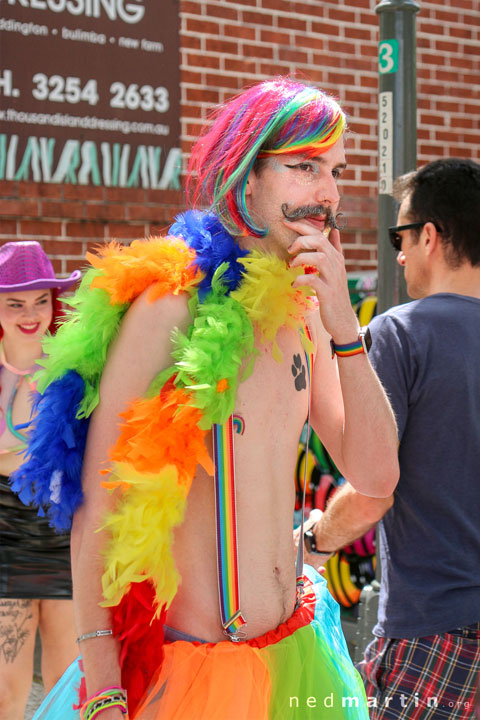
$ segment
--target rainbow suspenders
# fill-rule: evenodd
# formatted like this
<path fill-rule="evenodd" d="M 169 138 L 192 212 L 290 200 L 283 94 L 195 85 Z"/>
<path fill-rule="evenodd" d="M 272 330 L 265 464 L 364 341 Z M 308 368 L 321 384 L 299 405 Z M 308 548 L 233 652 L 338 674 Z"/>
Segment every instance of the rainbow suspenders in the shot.
<path fill-rule="evenodd" d="M 224 425 L 214 424 L 212 430 L 215 467 L 215 503 L 216 523 L 217 569 L 221 622 L 224 632 L 231 641 L 238 642 L 246 639 L 245 620 L 240 609 L 240 595 L 238 567 L 235 483 L 234 443 L 234 431 L 243 434 L 243 421 L 232 414 Z M 296 570 L 297 578 L 297 606 L 303 592 L 303 542 L 299 542 Z M 309 379 L 308 398 L 307 439 L 310 433 L 311 382 L 313 363 L 313 355 L 305 350 L 306 365 Z M 301 329 L 301 333 L 311 340 L 310 334 L 306 325 Z M 304 496 L 305 503 L 306 474 L 307 463 L 305 463 Z M 303 512 L 300 538 L 303 538 Z"/>

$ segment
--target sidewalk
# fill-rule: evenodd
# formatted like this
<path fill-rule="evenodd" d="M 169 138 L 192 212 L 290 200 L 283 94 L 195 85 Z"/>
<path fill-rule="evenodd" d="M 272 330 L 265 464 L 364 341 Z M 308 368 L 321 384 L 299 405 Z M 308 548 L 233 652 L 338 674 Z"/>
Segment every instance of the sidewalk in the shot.
<path fill-rule="evenodd" d="M 31 720 L 36 710 L 39 706 L 44 697 L 44 692 L 43 687 L 41 683 L 35 680 L 32 686 L 32 690 L 28 702 L 25 716 L 25 720 Z"/>
<path fill-rule="evenodd" d="M 34 658 L 34 679 L 29 699 L 27 705 L 25 717 L 25 720 L 31 720 L 36 710 L 39 706 L 44 697 L 44 690 L 41 681 L 41 648 L 38 633 L 37 635 Z"/>

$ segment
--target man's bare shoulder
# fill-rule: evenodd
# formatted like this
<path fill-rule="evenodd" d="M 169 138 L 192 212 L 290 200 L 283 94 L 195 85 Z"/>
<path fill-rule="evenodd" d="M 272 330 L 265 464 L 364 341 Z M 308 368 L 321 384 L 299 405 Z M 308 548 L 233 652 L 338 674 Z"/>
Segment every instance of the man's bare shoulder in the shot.
<path fill-rule="evenodd" d="M 143 394 L 156 374 L 171 365 L 172 331 L 177 328 L 185 333 L 191 322 L 191 318 L 188 306 L 188 296 L 184 293 L 177 295 L 168 295 L 153 301 L 149 297 L 148 288 L 131 304 L 122 321 L 118 335 L 109 351 L 106 367 L 102 377 L 102 388 L 114 388 L 120 382 L 127 388 L 126 396 L 132 397 Z M 126 367 L 135 369 L 132 373 L 125 373 Z"/>
<path fill-rule="evenodd" d="M 137 326 L 137 331 L 143 334 L 152 334 L 154 338 L 169 333 L 177 327 L 183 331 L 189 326 L 191 319 L 188 304 L 189 297 L 186 293 L 168 294 L 158 299 L 152 300 L 150 296 L 150 287 L 136 298 L 126 313 L 124 324 L 128 326 Z"/>

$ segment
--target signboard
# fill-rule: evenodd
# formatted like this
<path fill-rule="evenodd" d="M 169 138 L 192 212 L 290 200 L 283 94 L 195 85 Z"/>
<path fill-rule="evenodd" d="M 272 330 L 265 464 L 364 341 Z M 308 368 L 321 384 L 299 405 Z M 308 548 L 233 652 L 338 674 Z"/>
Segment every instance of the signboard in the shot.
<path fill-rule="evenodd" d="M 391 195 L 393 186 L 393 93 L 389 91 L 379 93 L 379 194 Z"/>
<path fill-rule="evenodd" d="M 181 155 L 180 151 L 179 22 L 178 0 L 0 0 L 0 179 L 102 186 L 162 189 L 180 187 Z"/>
<path fill-rule="evenodd" d="M 397 39 L 393 38 L 394 39 L 384 40 L 379 43 L 379 73 L 382 74 L 396 73 L 398 69 L 399 47 Z"/>

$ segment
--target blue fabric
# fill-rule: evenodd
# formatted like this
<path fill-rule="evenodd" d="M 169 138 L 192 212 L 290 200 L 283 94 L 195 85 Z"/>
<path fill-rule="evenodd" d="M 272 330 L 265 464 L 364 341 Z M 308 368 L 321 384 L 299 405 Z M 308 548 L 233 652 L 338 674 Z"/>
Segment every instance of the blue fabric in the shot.
<path fill-rule="evenodd" d="M 480 299 L 442 292 L 392 309 L 371 321 L 372 346 L 370 357 L 392 403 L 398 423 L 400 439 L 400 480 L 395 493 L 394 504 L 379 525 L 382 572 L 378 622 L 373 632 L 379 636 L 407 639 L 441 633 L 453 627 L 467 625 L 480 619 L 480 482 L 480 373 L 477 366 L 480 353 Z"/>
<path fill-rule="evenodd" d="M 48 720 L 79 720 L 80 714 L 78 710 L 73 710 L 73 705 L 78 704 L 78 691 L 83 675 L 79 665 L 80 656 L 70 665 L 58 682 L 43 701 L 37 710 L 32 720 L 42 720 L 48 718 Z"/>

